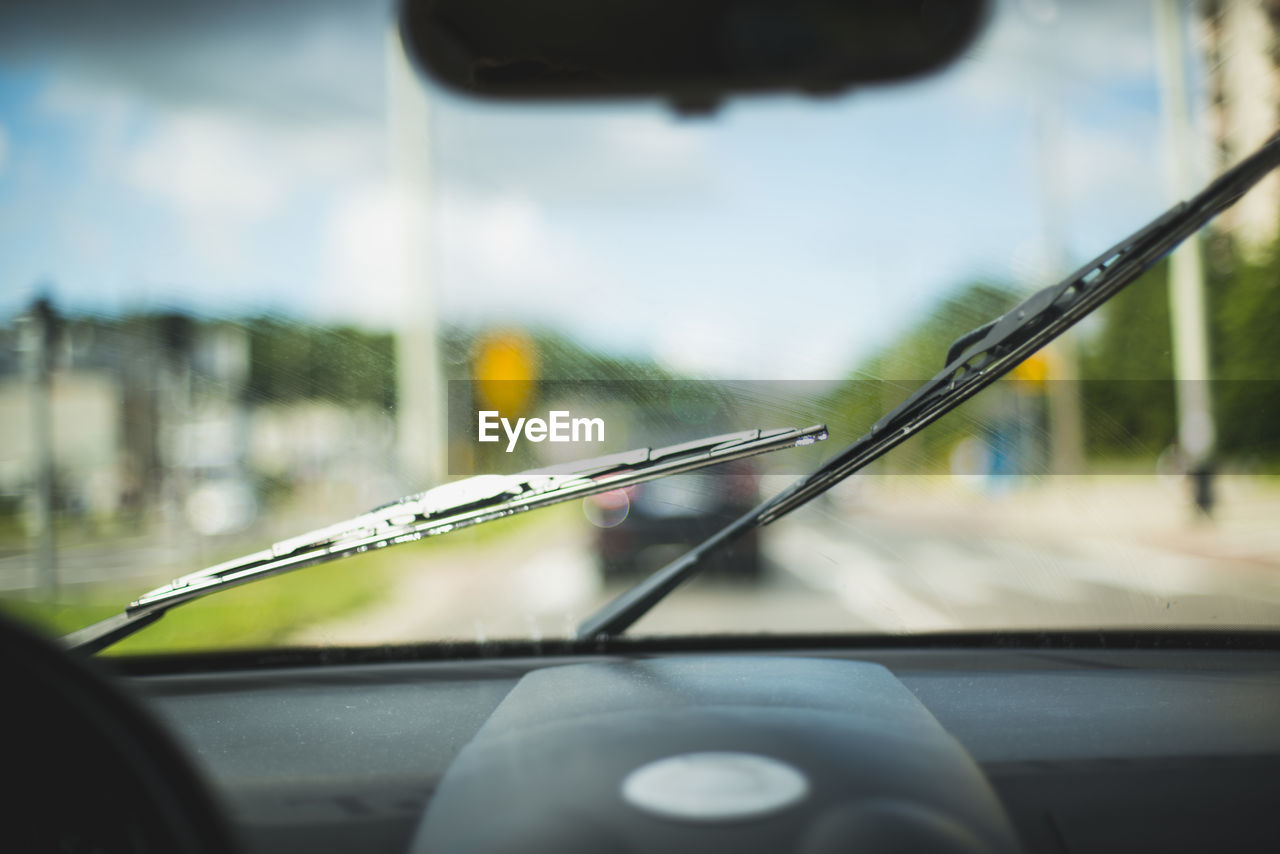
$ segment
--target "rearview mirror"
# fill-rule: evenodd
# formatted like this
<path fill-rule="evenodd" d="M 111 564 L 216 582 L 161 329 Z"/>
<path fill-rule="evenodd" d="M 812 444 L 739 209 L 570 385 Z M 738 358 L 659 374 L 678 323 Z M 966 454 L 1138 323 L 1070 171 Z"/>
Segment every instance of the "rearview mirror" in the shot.
<path fill-rule="evenodd" d="M 404 0 L 400 23 L 404 47 L 424 71 L 449 88 L 474 95 L 512 99 L 634 96 L 662 96 L 684 109 L 709 108 L 728 94 L 771 91 L 839 92 L 853 85 L 910 78 L 945 66 L 972 42 L 985 16 L 985 0 Z"/>

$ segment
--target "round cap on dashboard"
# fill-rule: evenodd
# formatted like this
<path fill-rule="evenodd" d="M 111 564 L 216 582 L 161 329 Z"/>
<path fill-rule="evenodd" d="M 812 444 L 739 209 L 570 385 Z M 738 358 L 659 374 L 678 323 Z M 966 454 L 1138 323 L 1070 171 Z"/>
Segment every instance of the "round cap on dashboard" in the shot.
<path fill-rule="evenodd" d="M 700 752 L 675 755 L 646 764 L 629 773 L 622 783 L 622 796 L 627 803 L 640 810 L 663 818 L 703 822 L 719 822 L 751 819 L 786 808 L 801 801 L 809 791 L 808 780 L 798 769 L 772 758 L 747 752 Z"/>

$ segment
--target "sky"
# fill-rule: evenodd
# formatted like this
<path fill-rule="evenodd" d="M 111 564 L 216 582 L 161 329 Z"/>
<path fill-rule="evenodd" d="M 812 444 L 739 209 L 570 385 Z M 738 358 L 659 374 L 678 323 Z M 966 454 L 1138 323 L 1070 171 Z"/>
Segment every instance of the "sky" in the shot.
<path fill-rule="evenodd" d="M 69 310 L 105 312 L 175 307 L 221 317 L 263 312 L 391 329 L 426 311 L 444 323 L 553 326 L 593 346 L 651 358 L 692 374 L 741 379 L 833 379 L 924 315 L 953 289 L 981 279 L 1029 291 L 1093 256 L 1167 207 L 1150 2 L 1002 0 L 980 41 L 950 70 L 927 80 L 822 99 L 776 96 L 731 101 L 708 118 L 682 118 L 656 102 L 520 107 L 473 103 L 419 80 L 422 124 L 403 121 L 403 103 L 388 96 L 388 68 L 396 65 L 388 2 L 189 3 L 138 0 L 124 4 L 10 3 L 0 6 L 0 316 L 11 315 L 42 290 Z M 423 168 L 406 172 L 390 152 L 407 148 Z"/>

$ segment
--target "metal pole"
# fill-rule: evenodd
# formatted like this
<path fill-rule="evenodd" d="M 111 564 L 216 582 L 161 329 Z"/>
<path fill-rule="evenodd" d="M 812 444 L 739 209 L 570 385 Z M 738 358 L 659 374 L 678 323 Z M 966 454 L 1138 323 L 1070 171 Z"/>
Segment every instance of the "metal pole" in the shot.
<path fill-rule="evenodd" d="M 1049 470 L 1056 475 L 1082 474 L 1084 467 L 1084 438 L 1083 415 L 1080 393 L 1078 344 L 1074 334 L 1067 334 L 1053 341 L 1046 349 L 1049 365 L 1046 387 L 1049 435 Z M 1067 204 L 1061 180 L 1059 147 L 1060 127 L 1059 116 L 1051 104 L 1041 101 L 1036 110 L 1036 125 L 1042 224 L 1043 261 L 1047 280 L 1053 280 L 1067 273 L 1068 261 L 1065 245 L 1066 228 L 1062 214 Z"/>
<path fill-rule="evenodd" d="M 412 67 L 394 27 L 387 34 L 388 129 L 391 172 L 400 205 L 396 251 L 404 253 L 405 268 L 401 280 L 393 283 L 398 290 L 397 322 L 395 330 L 398 455 L 400 469 L 409 484 L 432 484 L 442 480 L 446 472 L 446 395 L 439 358 L 432 284 L 428 194 L 430 178 L 430 127 L 428 99 L 424 85 Z"/>
<path fill-rule="evenodd" d="M 54 467 L 52 441 L 51 380 L 54 310 L 48 299 L 41 297 L 34 302 L 28 320 L 28 340 L 26 348 L 29 362 L 31 412 L 33 487 L 31 514 L 37 589 L 43 597 L 51 598 L 57 590 L 54 520 Z"/>
<path fill-rule="evenodd" d="M 1198 510 L 1208 516 L 1213 506 L 1212 482 L 1215 435 L 1210 388 L 1210 364 L 1200 243 L 1194 238 L 1186 241 L 1170 258 L 1169 294 L 1179 446 L 1193 481 L 1193 501 Z M 1154 0 L 1156 41 L 1169 187 L 1175 199 L 1184 199 L 1195 189 L 1193 131 L 1188 107 L 1186 53 L 1183 36 L 1183 8 L 1180 0 Z"/>

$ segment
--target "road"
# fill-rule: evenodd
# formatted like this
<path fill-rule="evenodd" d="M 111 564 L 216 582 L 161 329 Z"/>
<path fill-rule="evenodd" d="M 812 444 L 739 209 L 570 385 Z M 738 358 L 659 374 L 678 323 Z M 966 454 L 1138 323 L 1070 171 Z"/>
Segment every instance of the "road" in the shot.
<path fill-rule="evenodd" d="M 827 508 L 801 512 L 770 527 L 762 541 L 768 571 L 757 585 L 700 578 L 673 593 L 632 629 L 635 634 L 730 632 L 810 633 L 817 632 L 865 633 L 1034 628 L 1280 626 L 1280 550 L 1263 560 L 1255 554 L 1201 553 L 1183 543 L 1176 548 L 1131 537 L 1072 534 L 1069 524 L 1047 534 L 1030 526 L 978 526 L 963 516 L 951 519 L 905 513 Z M 601 583 L 590 545 L 590 529 L 582 526 L 542 534 L 536 527 L 490 551 L 468 555 L 465 563 L 428 562 L 404 578 L 389 601 L 369 611 L 304 631 L 295 640 L 302 643 L 357 644 L 440 638 L 475 640 L 514 637 L 567 637 L 580 619 L 621 591 L 622 585 Z"/>
<path fill-rule="evenodd" d="M 1280 486 L 1254 480 L 1225 485 L 1224 511 L 1212 525 L 1188 523 L 1183 502 L 1150 482 L 1111 479 L 1091 487 L 1057 485 L 1005 495 L 981 496 L 917 485 L 868 487 L 808 506 L 761 532 L 766 572 L 757 584 L 698 578 L 673 593 L 631 630 L 636 634 L 735 632 L 813 633 L 901 633 L 956 630 L 1123 627 L 1280 627 L 1280 500 Z M 580 620 L 623 590 L 623 582 L 602 583 L 592 549 L 592 530 L 576 512 L 562 512 L 472 547 L 440 548 L 433 541 L 404 547 L 405 566 L 384 601 L 362 612 L 300 631 L 291 641 L 310 644 L 366 644 L 441 639 L 551 638 L 569 636 Z M 58 556 L 62 584 L 108 584 L 141 590 L 220 557 L 210 545 L 152 535 L 64 549 Z M 29 554 L 0 555 L 0 592 L 28 589 L 32 583 Z"/>
<path fill-rule="evenodd" d="M 59 548 L 56 554 L 56 578 L 61 587 L 84 585 L 113 584 L 144 586 L 164 575 L 163 568 L 179 569 L 184 566 L 193 566 L 192 549 L 159 537 L 134 536 L 93 543 L 85 543 Z M 0 556 L 0 594 L 25 592 L 38 586 L 37 572 L 32 555 L 27 549 Z M 180 570 L 168 572 L 170 576 L 180 574 Z"/>

